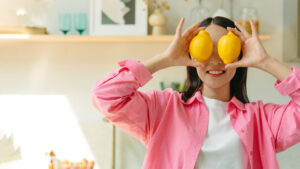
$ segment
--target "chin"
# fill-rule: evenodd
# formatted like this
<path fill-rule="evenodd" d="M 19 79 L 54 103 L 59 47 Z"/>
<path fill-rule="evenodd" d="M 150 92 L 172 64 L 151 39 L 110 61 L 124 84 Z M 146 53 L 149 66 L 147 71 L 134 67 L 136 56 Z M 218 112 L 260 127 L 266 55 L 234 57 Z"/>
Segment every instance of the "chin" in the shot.
<path fill-rule="evenodd" d="M 209 82 L 206 83 L 205 81 L 204 84 L 204 85 L 208 87 L 209 88 L 214 89 L 218 89 L 224 87 L 229 83 L 231 82 L 225 83 L 226 82 L 223 83 Z"/>

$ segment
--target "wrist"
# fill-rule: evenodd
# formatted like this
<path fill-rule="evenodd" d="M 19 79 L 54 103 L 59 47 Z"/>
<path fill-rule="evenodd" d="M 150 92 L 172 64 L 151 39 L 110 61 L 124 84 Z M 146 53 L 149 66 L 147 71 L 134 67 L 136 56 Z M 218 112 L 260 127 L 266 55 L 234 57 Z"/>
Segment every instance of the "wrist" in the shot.
<path fill-rule="evenodd" d="M 145 66 L 152 74 L 160 70 L 171 66 L 169 59 L 166 55 L 162 54 L 159 54 L 155 56 L 148 60 L 144 63 Z"/>
<path fill-rule="evenodd" d="M 255 66 L 257 68 L 265 71 L 269 69 L 272 64 L 273 66 L 273 63 L 277 61 L 276 59 L 268 55 L 266 58 L 267 59 L 265 59 L 259 63 L 259 64 Z"/>
<path fill-rule="evenodd" d="M 281 63 L 281 62 L 274 58 L 270 57 L 270 58 L 261 64 L 263 66 L 258 67 L 262 70 L 272 75 L 277 79 L 281 81 L 285 79 L 287 77 L 292 73 L 292 70 L 288 67 Z"/>

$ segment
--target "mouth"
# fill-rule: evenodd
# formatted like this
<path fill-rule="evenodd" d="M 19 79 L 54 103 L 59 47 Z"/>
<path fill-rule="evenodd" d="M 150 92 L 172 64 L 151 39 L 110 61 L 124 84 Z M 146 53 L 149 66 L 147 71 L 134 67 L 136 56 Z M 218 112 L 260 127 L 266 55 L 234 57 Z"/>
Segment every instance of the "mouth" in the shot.
<path fill-rule="evenodd" d="M 222 75 L 226 73 L 226 71 L 224 70 L 209 70 L 207 71 L 206 72 L 206 73 L 214 77 L 217 77 Z"/>

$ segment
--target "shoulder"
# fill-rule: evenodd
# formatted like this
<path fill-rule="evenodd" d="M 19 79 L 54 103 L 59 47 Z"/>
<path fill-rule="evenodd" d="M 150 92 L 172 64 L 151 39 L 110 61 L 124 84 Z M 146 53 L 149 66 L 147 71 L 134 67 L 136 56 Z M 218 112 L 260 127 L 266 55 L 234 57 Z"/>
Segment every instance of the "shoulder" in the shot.
<path fill-rule="evenodd" d="M 171 88 L 167 88 L 161 91 L 159 90 L 150 90 L 145 93 L 147 93 L 156 97 L 162 98 L 165 99 L 170 99 L 176 97 L 174 98 L 179 97 L 181 97 L 181 94 L 177 91 L 176 91 Z"/>
<path fill-rule="evenodd" d="M 159 90 L 151 90 L 146 92 L 147 94 L 148 95 L 156 100 L 160 102 L 164 102 L 165 104 L 165 102 L 174 101 L 179 101 L 181 100 L 181 96 L 182 94 L 180 92 L 176 91 L 171 88 L 167 88 L 161 91 Z"/>
<path fill-rule="evenodd" d="M 250 112 L 253 113 L 263 113 L 261 112 L 266 113 L 271 112 L 279 106 L 279 104 L 273 103 L 269 103 L 269 102 L 267 103 L 261 100 L 256 100 L 258 101 L 253 101 L 249 103 L 246 103 L 245 105 L 245 109 Z"/>
<path fill-rule="evenodd" d="M 263 107 L 271 105 L 277 105 L 279 104 L 271 103 L 265 103 L 265 102 L 261 100 L 256 100 L 258 101 L 252 101 L 248 103 L 245 104 L 245 107 L 255 107 L 260 108 L 258 107 Z"/>

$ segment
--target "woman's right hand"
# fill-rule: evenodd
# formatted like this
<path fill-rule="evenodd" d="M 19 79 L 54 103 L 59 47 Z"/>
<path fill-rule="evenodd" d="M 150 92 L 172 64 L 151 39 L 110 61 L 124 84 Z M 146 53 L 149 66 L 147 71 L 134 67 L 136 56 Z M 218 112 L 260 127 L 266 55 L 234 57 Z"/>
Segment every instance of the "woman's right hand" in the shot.
<path fill-rule="evenodd" d="M 182 34 L 182 29 L 184 22 L 184 18 L 182 18 L 178 26 L 177 27 L 174 39 L 165 51 L 146 61 L 144 64 L 148 70 L 152 73 L 154 73 L 159 70 L 169 67 L 176 66 L 189 66 L 196 67 L 203 66 L 203 63 L 190 59 L 188 54 L 189 52 L 189 47 L 190 43 L 193 38 L 200 30 L 205 29 L 205 27 L 199 28 L 200 22 L 199 22 L 195 24 L 190 27 Z"/>
<path fill-rule="evenodd" d="M 164 57 L 166 57 L 169 63 L 168 65 L 171 66 L 190 66 L 197 67 L 202 66 L 202 63 L 201 63 L 189 58 L 188 54 L 189 52 L 189 46 L 191 41 L 200 30 L 205 29 L 205 27 L 203 27 L 199 28 L 200 22 L 196 23 L 185 30 L 183 34 L 182 33 L 182 28 L 185 20 L 183 17 L 180 21 L 179 25 L 177 27 L 174 39 L 173 40 L 166 50 L 161 54 Z"/>

